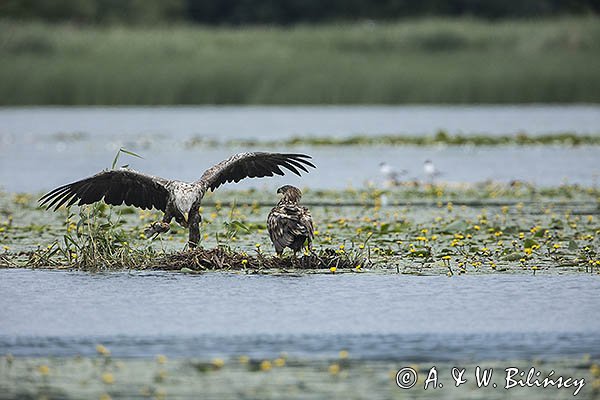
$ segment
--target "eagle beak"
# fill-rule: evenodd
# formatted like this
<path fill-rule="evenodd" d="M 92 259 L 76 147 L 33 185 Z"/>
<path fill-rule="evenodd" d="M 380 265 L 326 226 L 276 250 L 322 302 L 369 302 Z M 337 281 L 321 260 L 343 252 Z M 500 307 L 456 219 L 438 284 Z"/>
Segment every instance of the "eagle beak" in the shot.
<path fill-rule="evenodd" d="M 184 212 L 186 213 L 183 213 L 183 216 L 186 223 L 188 222 L 189 213 L 188 212 Z"/>

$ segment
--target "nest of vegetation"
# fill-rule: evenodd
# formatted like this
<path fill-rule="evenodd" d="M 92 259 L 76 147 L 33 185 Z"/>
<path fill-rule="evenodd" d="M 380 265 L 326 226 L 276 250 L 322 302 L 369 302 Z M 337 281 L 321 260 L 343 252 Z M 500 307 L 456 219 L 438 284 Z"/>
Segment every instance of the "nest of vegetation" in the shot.
<path fill-rule="evenodd" d="M 167 254 L 152 261 L 148 268 L 163 270 L 176 270 L 189 269 L 193 271 L 228 270 L 249 270 L 276 269 L 290 270 L 299 269 L 309 270 L 328 269 L 334 268 L 339 269 L 352 269 L 360 266 L 364 266 L 367 261 L 365 258 L 329 249 L 309 253 L 296 258 L 292 254 L 281 257 L 268 255 L 258 252 L 254 255 L 247 254 L 242 252 L 236 252 L 226 248 L 219 247 L 212 249 L 195 249 L 183 252 Z"/>
<path fill-rule="evenodd" d="M 282 270 L 286 271 L 303 270 L 359 269 L 370 265 L 371 263 L 366 253 L 352 250 L 348 251 L 329 249 L 324 249 L 296 256 L 289 253 L 281 257 L 267 254 L 257 251 L 254 255 L 235 251 L 227 247 L 220 247 L 209 249 L 200 248 L 179 252 L 162 254 L 154 251 L 125 248 L 107 254 L 86 248 L 75 253 L 64 249 L 56 242 L 51 245 L 32 251 L 0 254 L 0 268 L 13 268 L 17 267 L 38 268 L 74 269 L 86 271 L 121 270 L 129 269 L 138 270 L 155 270 L 191 272 L 236 270 L 241 271 Z"/>

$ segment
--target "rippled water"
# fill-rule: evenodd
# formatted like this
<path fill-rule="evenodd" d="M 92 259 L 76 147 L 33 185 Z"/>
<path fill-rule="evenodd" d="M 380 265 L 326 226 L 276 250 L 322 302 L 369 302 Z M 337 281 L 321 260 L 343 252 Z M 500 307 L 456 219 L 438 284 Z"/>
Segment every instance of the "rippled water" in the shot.
<path fill-rule="evenodd" d="M 334 355 L 341 349 L 349 349 L 354 357 L 374 359 L 448 360 L 524 358 L 532 357 L 547 358 L 588 353 L 600 355 L 599 321 L 595 316 L 600 305 L 600 279 L 595 276 L 504 276 L 418 277 L 399 275 L 363 275 L 255 276 L 215 273 L 195 276 L 154 272 L 95 274 L 50 271 L 0 270 L 0 354 L 10 352 L 16 355 L 60 355 L 93 354 L 95 343 L 108 344 L 115 356 L 151 356 L 161 353 L 177 356 L 227 356 L 241 354 L 268 356 L 284 351 L 298 356 L 325 357 Z"/>
<path fill-rule="evenodd" d="M 222 148 L 190 147 L 185 144 L 192 137 L 211 139 L 282 139 L 297 135 L 339 136 L 401 133 L 414 135 L 435 133 L 440 128 L 453 134 L 460 133 L 512 134 L 522 131 L 532 134 L 568 132 L 597 134 L 600 130 L 600 106 L 407 106 L 393 107 L 375 106 L 371 107 L 247 107 L 67 108 L 0 108 L 0 187 L 10 191 L 43 191 L 97 172 L 110 166 L 116 151 L 122 146 L 144 155 L 145 160 L 127 158 L 122 161 L 139 170 L 160 176 L 195 181 L 206 168 L 235 152 L 246 150 L 241 148 Z M 300 151 L 313 155 L 318 169 L 302 179 L 293 177 L 244 181 L 240 187 L 272 188 L 285 183 L 316 188 L 362 187 L 367 182 L 381 183 L 378 168 L 379 162 L 386 161 L 399 169 L 409 170 L 406 179 L 423 180 L 422 164 L 425 159 L 432 159 L 443 173 L 439 181 L 460 182 L 477 182 L 489 179 L 503 181 L 519 179 L 542 185 L 557 185 L 565 182 L 595 185 L 600 177 L 600 167 L 597 161 L 600 151 L 598 147 L 571 148 L 542 146 L 530 148 L 516 147 L 446 147 L 426 148 L 408 147 L 280 148 L 267 150 Z"/>

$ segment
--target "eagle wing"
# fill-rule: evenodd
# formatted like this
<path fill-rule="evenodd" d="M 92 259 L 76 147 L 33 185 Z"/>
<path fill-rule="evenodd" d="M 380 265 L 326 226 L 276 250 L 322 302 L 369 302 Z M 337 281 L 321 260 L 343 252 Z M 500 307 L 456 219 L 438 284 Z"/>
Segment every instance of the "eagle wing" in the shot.
<path fill-rule="evenodd" d="M 269 214 L 267 220 L 267 226 L 271 240 L 277 249 L 282 249 L 286 247 L 290 247 L 301 238 L 303 243 L 307 237 L 310 245 L 314 236 L 314 232 L 312 218 L 309 211 L 306 207 L 302 207 L 295 204 L 285 204 L 274 207 Z"/>
<path fill-rule="evenodd" d="M 309 243 L 313 241 L 314 235 L 314 229 L 312 217 L 309 210 L 305 207 L 301 207 L 302 209 L 301 216 L 300 220 L 302 225 L 306 228 L 307 234 L 308 232 Z"/>
<path fill-rule="evenodd" d="M 62 205 L 70 206 L 76 203 L 80 205 L 95 203 L 103 199 L 107 204 L 114 205 L 126 204 L 135 206 L 144 209 L 149 209 L 153 207 L 159 210 L 165 211 L 171 193 L 166 187 L 168 180 L 139 173 L 135 171 L 126 169 L 104 171 L 92 176 L 57 188 L 46 194 L 39 200 L 41 206 L 46 206 L 46 210 L 54 206 L 54 212 Z"/>
<path fill-rule="evenodd" d="M 236 154 L 208 169 L 197 183 L 202 183 L 209 189 L 214 190 L 226 182 L 238 182 L 245 178 L 263 177 L 277 175 L 285 175 L 281 168 L 284 167 L 300 177 L 300 170 L 308 172 L 307 167 L 316 168 L 309 160 L 311 157 L 303 154 L 283 153 L 251 152 Z"/>

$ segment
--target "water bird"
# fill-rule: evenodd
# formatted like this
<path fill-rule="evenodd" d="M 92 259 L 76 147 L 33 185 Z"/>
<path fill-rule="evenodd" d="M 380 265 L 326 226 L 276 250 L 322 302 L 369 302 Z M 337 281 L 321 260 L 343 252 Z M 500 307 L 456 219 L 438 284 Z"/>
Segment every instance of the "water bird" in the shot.
<path fill-rule="evenodd" d="M 295 253 L 301 249 L 306 241 L 309 249 L 312 249 L 312 241 L 314 237 L 314 231 L 312 217 L 308 209 L 298 204 L 302 195 L 300 189 L 290 185 L 281 186 L 277 191 L 278 194 L 282 194 L 282 198 L 270 212 L 267 219 L 267 226 L 270 237 L 278 256 L 280 257 L 286 247 L 290 248 Z"/>
<path fill-rule="evenodd" d="M 403 170 L 398 171 L 392 166 L 385 162 L 380 162 L 379 167 L 380 173 L 384 176 L 385 180 L 384 183 L 387 187 L 399 185 L 401 182 L 399 178 L 404 175 L 409 171 Z"/>
<path fill-rule="evenodd" d="M 238 182 L 242 179 L 278 175 L 283 176 L 282 167 L 300 176 L 302 171 L 309 173 L 307 167 L 317 168 L 310 162 L 311 156 L 303 154 L 285 153 L 247 152 L 236 154 L 206 170 L 199 180 L 191 183 L 148 175 L 126 168 L 106 170 L 87 178 L 61 186 L 44 195 L 38 202 L 47 209 L 54 207 L 54 212 L 63 205 L 69 207 L 74 204 L 80 205 L 91 204 L 102 200 L 109 205 L 127 205 L 147 209 L 155 208 L 164 212 L 163 220 L 154 222 L 144 233 L 148 236 L 168 232 L 170 228 L 169 224 L 173 218 L 182 226 L 189 229 L 189 248 L 197 247 L 200 237 L 199 225 L 202 219 L 198 209 L 202 199 L 208 190 L 213 191 L 223 184 L 229 182 Z"/>
<path fill-rule="evenodd" d="M 425 161 L 423 166 L 424 172 L 426 176 L 430 183 L 433 183 L 434 178 L 440 175 L 441 173 L 435 166 L 431 160 L 427 159 Z"/>

